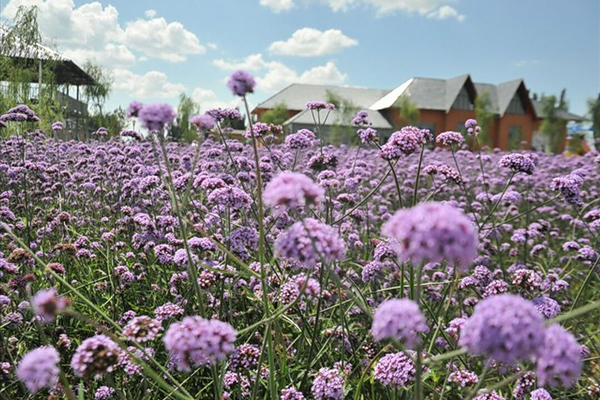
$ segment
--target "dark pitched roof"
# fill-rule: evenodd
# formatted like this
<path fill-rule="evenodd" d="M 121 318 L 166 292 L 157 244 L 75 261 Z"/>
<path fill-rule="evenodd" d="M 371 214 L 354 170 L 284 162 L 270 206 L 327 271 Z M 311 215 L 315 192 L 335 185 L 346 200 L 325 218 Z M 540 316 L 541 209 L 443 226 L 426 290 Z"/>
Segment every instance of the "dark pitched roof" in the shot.
<path fill-rule="evenodd" d="M 256 108 L 263 109 L 270 109 L 279 104 L 285 104 L 289 110 L 304 110 L 308 101 L 326 101 L 328 96 L 329 91 L 344 99 L 351 101 L 355 107 L 366 108 L 385 95 L 389 91 L 375 89 L 325 85 L 292 84 L 258 105 Z"/>
<path fill-rule="evenodd" d="M 292 84 L 256 107 L 269 109 L 280 103 L 285 103 L 289 110 L 304 110 L 307 102 L 314 100 L 326 100 L 328 90 L 345 99 L 349 100 L 357 107 L 373 110 L 382 110 L 397 106 L 400 99 L 406 97 L 420 109 L 439 110 L 449 112 L 462 88 L 466 86 L 472 96 L 485 92 L 489 93 L 492 111 L 501 116 L 505 114 L 514 96 L 520 94 L 529 107 L 533 109 L 537 117 L 542 117 L 539 104 L 529 99 L 523 80 L 519 79 L 498 84 L 472 82 L 470 76 L 466 74 L 450 79 L 412 78 L 392 90 L 382 90 L 321 85 Z M 581 120 L 580 116 L 566 112 L 560 112 L 561 118 L 576 120 Z"/>

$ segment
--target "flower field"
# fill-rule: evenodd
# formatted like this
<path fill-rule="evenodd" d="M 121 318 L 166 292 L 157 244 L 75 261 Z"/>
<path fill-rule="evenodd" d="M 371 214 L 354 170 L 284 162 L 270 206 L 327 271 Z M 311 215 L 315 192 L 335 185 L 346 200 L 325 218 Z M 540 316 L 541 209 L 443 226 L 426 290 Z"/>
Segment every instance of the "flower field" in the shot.
<path fill-rule="evenodd" d="M 212 110 L 191 120 L 200 133 L 194 145 L 169 142 L 167 133 L 175 115 L 169 105 L 132 103 L 128 112 L 137 127 L 107 141 L 102 129 L 90 143 L 56 140 L 38 129 L 34 111 L 25 106 L 15 107 L 0 118 L 0 399 L 280 399 L 284 400 L 391 399 L 600 399 L 600 272 L 598 252 L 600 229 L 600 157 L 594 154 L 569 158 L 540 153 L 495 151 L 477 146 L 478 122 L 467 120 L 465 133 L 445 132 L 435 138 L 426 130 L 404 127 L 381 144 L 365 110 L 353 119 L 361 147 L 333 147 L 319 140 L 320 126 L 281 137 L 281 127 L 256 122 L 241 141 L 228 138 L 229 121 L 248 117 L 236 110 Z M 244 101 L 253 91 L 254 79 L 240 70 L 231 76 L 228 87 Z M 324 119 L 333 105 L 316 101 L 307 105 L 317 122 Z"/>

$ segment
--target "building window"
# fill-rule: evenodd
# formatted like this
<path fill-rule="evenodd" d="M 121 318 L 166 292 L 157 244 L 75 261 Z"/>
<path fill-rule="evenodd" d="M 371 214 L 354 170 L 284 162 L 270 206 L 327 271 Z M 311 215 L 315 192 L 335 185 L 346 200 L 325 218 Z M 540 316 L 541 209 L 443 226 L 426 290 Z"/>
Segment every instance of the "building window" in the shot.
<path fill-rule="evenodd" d="M 452 107 L 453 109 L 466 110 L 473 110 L 474 108 L 473 102 L 472 102 L 468 92 L 464 86 L 459 93 Z"/>
<path fill-rule="evenodd" d="M 522 130 L 521 126 L 510 126 L 509 131 L 508 150 L 516 150 L 521 148 L 522 134 Z"/>
<path fill-rule="evenodd" d="M 519 95 L 517 93 L 510 102 L 506 112 L 509 114 L 525 114 L 525 112 L 523 104 Z"/>
<path fill-rule="evenodd" d="M 456 132 L 459 132 L 463 134 L 463 135 L 467 133 L 466 132 L 465 123 L 463 122 L 458 122 L 456 125 Z"/>

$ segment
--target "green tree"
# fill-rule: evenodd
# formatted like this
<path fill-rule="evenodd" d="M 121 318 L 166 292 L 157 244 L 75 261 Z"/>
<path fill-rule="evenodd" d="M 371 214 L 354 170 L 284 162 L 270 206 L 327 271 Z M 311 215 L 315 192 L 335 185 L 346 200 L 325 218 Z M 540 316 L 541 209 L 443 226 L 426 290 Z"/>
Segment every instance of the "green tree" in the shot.
<path fill-rule="evenodd" d="M 177 126 L 173 128 L 171 133 L 174 140 L 182 140 L 187 142 L 191 142 L 197 138 L 197 133 L 196 128 L 189 123 L 189 118 L 200 112 L 200 106 L 190 97 L 183 93 L 179 97 L 180 101 L 177 110 Z"/>
<path fill-rule="evenodd" d="M 420 115 L 420 111 L 418 107 L 411 101 L 409 97 L 403 96 L 400 100 L 399 105 L 400 111 L 400 120 L 401 124 L 406 125 L 414 125 L 418 123 Z"/>
<path fill-rule="evenodd" d="M 359 111 L 359 107 L 353 104 L 353 102 L 340 96 L 332 91 L 328 90 L 326 92 L 326 101 L 336 106 L 336 112 L 339 117 L 335 122 L 331 124 L 328 135 L 322 139 L 332 144 L 337 145 L 344 143 L 354 145 L 358 144 L 358 138 L 354 129 L 351 125 L 351 121 L 355 114 Z"/>
<path fill-rule="evenodd" d="M 270 124 L 270 123 L 278 125 L 282 125 L 288 118 L 289 112 L 287 106 L 283 103 L 279 103 L 272 108 L 261 115 L 260 120 L 262 122 Z"/>
<path fill-rule="evenodd" d="M 30 7 L 20 6 L 17 11 L 14 18 L 0 28 L 0 37 L 2 42 L 0 48 L 0 79 L 3 83 L 0 87 L 0 113 L 18 104 L 26 104 L 34 110 L 40 119 L 40 127 L 48 132 L 53 122 L 63 118 L 63 109 L 56 100 L 54 95 L 57 88 L 54 69 L 56 63 L 52 60 L 30 59 L 31 53 L 28 49 L 34 48 L 43 43 L 37 20 L 38 9 L 34 6 Z"/>
<path fill-rule="evenodd" d="M 110 137 L 118 136 L 122 130 L 126 127 L 127 123 L 126 112 L 122 107 L 118 107 L 118 108 L 110 112 L 104 113 L 99 113 L 89 116 L 88 126 L 89 125 L 88 129 L 94 131 L 101 127 L 105 127 L 108 131 Z"/>
<path fill-rule="evenodd" d="M 594 137 L 596 141 L 600 140 L 600 93 L 596 99 L 589 99 L 588 101 L 589 117 L 593 125 Z"/>
<path fill-rule="evenodd" d="M 489 92 L 484 91 L 478 95 L 475 100 L 475 113 L 478 124 L 481 128 L 480 137 L 481 143 L 489 146 L 493 145 L 491 131 L 494 118 L 494 113 L 492 107 L 492 101 Z"/>
<path fill-rule="evenodd" d="M 92 106 L 93 111 L 101 115 L 103 114 L 103 106 L 110 95 L 112 91 L 112 85 L 114 81 L 111 73 L 106 69 L 98 65 L 93 64 L 89 61 L 84 64 L 83 69 L 94 79 L 95 83 L 91 85 L 84 86 L 83 92 L 83 96 L 87 103 Z"/>
<path fill-rule="evenodd" d="M 540 127 L 540 133 L 546 138 L 546 151 L 548 152 L 557 153 L 562 136 L 563 129 L 562 128 L 563 123 L 558 114 L 561 104 L 557 102 L 556 96 L 552 95 L 550 96 L 543 96 L 540 101 L 541 102 L 542 114 L 544 119 Z"/>

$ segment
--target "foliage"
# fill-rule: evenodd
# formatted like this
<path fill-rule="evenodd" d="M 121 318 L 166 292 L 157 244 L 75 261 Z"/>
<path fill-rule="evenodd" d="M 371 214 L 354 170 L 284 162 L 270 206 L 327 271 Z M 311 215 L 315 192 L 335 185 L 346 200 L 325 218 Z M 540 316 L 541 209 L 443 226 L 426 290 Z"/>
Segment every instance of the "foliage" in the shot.
<path fill-rule="evenodd" d="M 540 101 L 541 105 L 543 118 L 544 118 L 540 127 L 540 132 L 546 139 L 546 151 L 549 152 L 554 153 L 558 152 L 559 147 L 564 135 L 564 122 L 558 115 L 559 111 L 564 109 L 566 103 L 562 94 L 561 99 L 558 103 L 556 96 L 551 95 L 549 96 L 542 96 Z"/>
<path fill-rule="evenodd" d="M 106 113 L 91 115 L 88 121 L 88 129 L 92 132 L 101 127 L 105 127 L 109 133 L 109 137 L 118 137 L 120 133 L 127 125 L 127 119 L 125 110 L 121 107 L 119 107 L 114 110 Z"/>
<path fill-rule="evenodd" d="M 400 109 L 399 111 L 400 115 L 400 121 L 401 125 L 415 125 L 419 122 L 420 111 L 418 107 L 406 96 L 402 96 L 398 105 Z"/>
<path fill-rule="evenodd" d="M 339 115 L 339 119 L 329 126 L 329 130 L 324 140 L 331 144 L 337 145 L 342 144 L 350 144 L 355 145 L 359 142 L 355 130 L 351 125 L 351 120 L 359 109 L 351 100 L 346 99 L 330 90 L 326 90 L 326 101 L 334 105 L 335 107 L 335 112 Z"/>
<path fill-rule="evenodd" d="M 600 93 L 596 99 L 589 99 L 588 102 L 589 116 L 591 120 L 593 125 L 594 135 L 596 141 L 600 140 Z"/>
<path fill-rule="evenodd" d="M 261 115 L 260 121 L 265 123 L 270 124 L 282 125 L 288 118 L 289 112 L 287 107 L 285 103 L 280 103 L 275 105 L 272 109 L 268 110 Z"/>
<path fill-rule="evenodd" d="M 83 70 L 94 79 L 94 84 L 85 86 L 83 88 L 83 97 L 92 108 L 93 111 L 101 115 L 103 114 L 103 107 L 112 90 L 113 78 L 110 71 L 98 65 L 93 64 L 89 61 L 84 64 Z"/>
<path fill-rule="evenodd" d="M 189 121 L 190 117 L 200 112 L 200 106 L 190 97 L 183 93 L 179 97 L 180 101 L 177 110 L 176 126 L 172 127 L 171 134 L 172 138 L 177 141 L 181 140 L 182 141 L 191 142 L 197 138 L 197 129 L 191 125 Z"/>
<path fill-rule="evenodd" d="M 488 91 L 484 91 L 479 93 L 475 100 L 475 113 L 478 124 L 481 128 L 479 136 L 480 143 L 491 147 L 493 145 L 491 132 L 495 114 L 492 108 L 492 102 L 491 97 Z"/>

